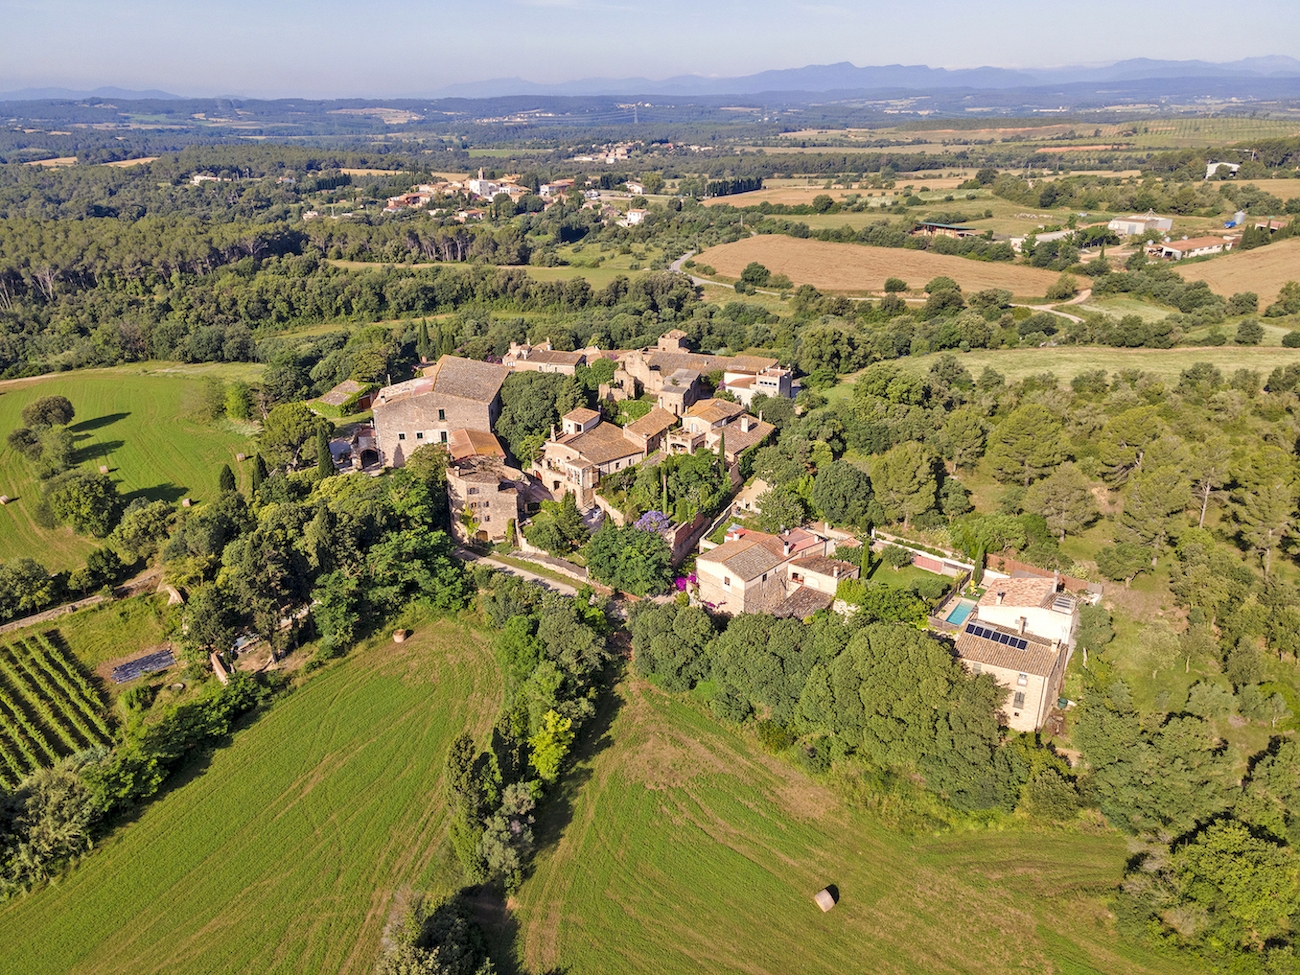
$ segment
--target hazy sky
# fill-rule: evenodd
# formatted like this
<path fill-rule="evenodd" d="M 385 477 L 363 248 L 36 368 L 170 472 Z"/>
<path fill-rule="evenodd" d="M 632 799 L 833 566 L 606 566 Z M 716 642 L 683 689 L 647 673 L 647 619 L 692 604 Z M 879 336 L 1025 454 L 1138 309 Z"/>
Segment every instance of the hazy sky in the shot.
<path fill-rule="evenodd" d="M 0 0 L 0 90 L 31 86 L 160 88 L 184 95 L 309 96 L 425 95 L 454 82 L 516 76 L 543 83 L 589 77 L 667 77 L 678 74 L 733 75 L 819 63 L 1038 66 L 1090 63 L 1140 57 L 1225 61 L 1252 55 L 1300 54 L 1300 14 L 1296 0 L 1083 0 L 1069 5 L 1058 0 L 844 0 L 813 2 L 762 0 L 666 0 L 482 0 L 457 4 L 408 0 L 207 0 Z"/>

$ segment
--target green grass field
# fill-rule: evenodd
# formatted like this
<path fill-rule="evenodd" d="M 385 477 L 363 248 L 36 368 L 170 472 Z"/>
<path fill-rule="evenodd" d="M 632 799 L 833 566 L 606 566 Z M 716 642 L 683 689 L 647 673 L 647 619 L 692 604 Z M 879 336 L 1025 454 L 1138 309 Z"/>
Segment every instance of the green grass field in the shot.
<path fill-rule="evenodd" d="M 491 650 L 482 633 L 456 621 L 426 618 L 405 620 L 415 635 L 401 646 L 377 638 L 311 680 L 213 754 L 207 768 L 182 774 L 183 782 L 118 831 L 58 884 L 0 907 L 0 970 L 17 973 L 173 973 L 370 972 L 377 958 L 380 936 L 396 900 L 412 888 L 443 892 L 456 884 L 458 872 L 444 846 L 443 762 L 452 737 L 469 727 L 483 738 L 498 707 L 501 690 Z"/>
<path fill-rule="evenodd" d="M 750 739 L 723 728 L 693 708 L 636 681 L 622 688 L 623 703 L 601 749 L 570 780 L 587 780 L 558 813 L 565 831 L 520 890 L 516 915 L 522 959 L 532 972 L 558 965 L 567 973 L 849 973 L 1027 972 L 1090 975 L 1187 970 L 1120 943 L 1102 896 L 1121 879 L 1127 848 L 1118 836 L 985 830 L 914 839 L 889 831 L 786 763 L 762 755 Z M 837 885 L 842 900 L 824 915 L 810 898 L 827 883 Z"/>
<path fill-rule="evenodd" d="M 195 415 L 201 399 L 200 375 L 248 379 L 261 372 L 258 366 L 184 366 L 152 362 L 142 365 L 56 374 L 33 380 L 17 380 L 0 383 L 0 432 L 4 435 L 21 424 L 21 408 L 44 395 L 64 395 L 71 401 L 77 413 L 70 429 L 76 439 L 75 462 L 93 469 L 106 463 L 123 496 L 176 501 L 188 496 L 200 501 L 217 493 L 220 464 L 229 463 L 238 472 L 236 452 L 251 453 L 251 440 L 225 425 L 200 419 Z M 31 517 L 41 489 L 32 465 L 0 440 L 0 492 L 16 500 L 0 509 L 0 560 L 23 556 L 35 557 L 53 571 L 78 565 L 97 543 L 68 529 L 42 530 Z"/>

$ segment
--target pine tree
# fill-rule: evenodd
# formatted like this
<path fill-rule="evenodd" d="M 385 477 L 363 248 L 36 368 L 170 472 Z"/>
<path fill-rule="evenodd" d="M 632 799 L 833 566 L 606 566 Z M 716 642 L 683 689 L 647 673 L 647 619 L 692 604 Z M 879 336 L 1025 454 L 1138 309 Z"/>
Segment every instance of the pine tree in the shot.
<path fill-rule="evenodd" d="M 219 490 L 223 493 L 232 492 L 236 490 L 236 481 L 235 476 L 229 464 L 223 464 L 219 473 Z"/>

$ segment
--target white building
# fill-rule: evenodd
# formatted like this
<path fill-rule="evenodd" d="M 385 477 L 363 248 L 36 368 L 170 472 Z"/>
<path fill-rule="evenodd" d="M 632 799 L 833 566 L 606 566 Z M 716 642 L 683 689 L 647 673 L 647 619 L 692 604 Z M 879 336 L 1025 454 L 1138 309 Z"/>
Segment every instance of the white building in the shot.
<path fill-rule="evenodd" d="M 1161 217 L 1150 212 L 1146 215 L 1135 215 L 1111 220 L 1108 225 L 1109 230 L 1125 236 L 1137 236 L 1152 230 L 1166 232 L 1172 230 L 1173 224 L 1172 218 Z"/>

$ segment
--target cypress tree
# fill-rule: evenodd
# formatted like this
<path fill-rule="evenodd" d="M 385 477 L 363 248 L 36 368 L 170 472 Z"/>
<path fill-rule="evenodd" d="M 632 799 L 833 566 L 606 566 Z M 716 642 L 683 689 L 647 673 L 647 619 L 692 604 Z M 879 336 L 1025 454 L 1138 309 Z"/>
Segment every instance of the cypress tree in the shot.
<path fill-rule="evenodd" d="M 335 468 L 330 449 L 330 431 L 323 426 L 318 429 L 316 442 L 317 456 L 317 472 L 322 477 L 327 477 L 335 474 Z"/>
<path fill-rule="evenodd" d="M 427 319 L 422 319 L 419 326 L 416 347 L 417 354 L 424 360 L 428 359 L 431 352 L 430 337 Z"/>
<path fill-rule="evenodd" d="M 222 493 L 232 492 L 236 490 L 236 481 L 235 476 L 229 464 L 223 464 L 219 473 L 219 488 Z"/>
<path fill-rule="evenodd" d="M 252 473 L 252 489 L 255 494 L 268 475 L 268 470 L 264 459 L 260 453 L 254 456 L 254 461 Z"/>

